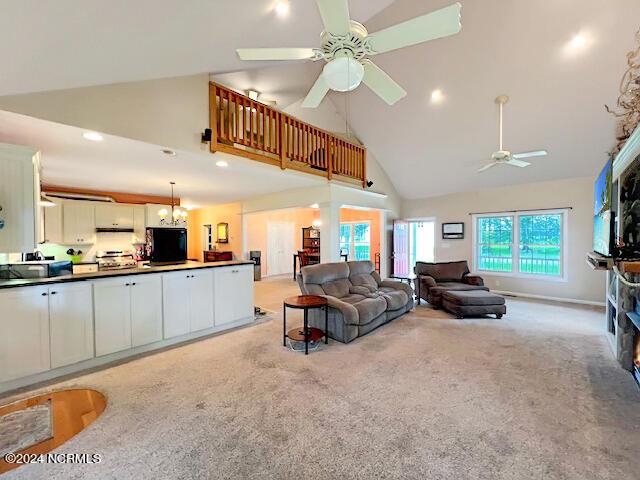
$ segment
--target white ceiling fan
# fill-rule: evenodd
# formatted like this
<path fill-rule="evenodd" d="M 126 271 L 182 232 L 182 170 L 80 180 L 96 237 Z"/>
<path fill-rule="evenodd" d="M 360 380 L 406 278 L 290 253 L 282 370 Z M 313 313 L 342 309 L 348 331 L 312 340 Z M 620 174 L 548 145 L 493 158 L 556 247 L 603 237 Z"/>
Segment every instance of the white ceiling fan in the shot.
<path fill-rule="evenodd" d="M 322 73 L 309 92 L 303 103 L 303 107 L 314 108 L 318 106 L 330 89 L 342 92 L 352 91 L 363 82 L 389 105 L 393 105 L 406 95 L 406 91 L 381 69 L 365 57 L 398 49 L 458 33 L 461 28 L 461 3 L 456 3 L 450 6 L 370 34 L 363 25 L 349 18 L 348 0 L 316 0 L 325 28 L 321 35 L 321 48 L 246 48 L 236 49 L 241 60 L 323 60 L 327 62 Z"/>
<path fill-rule="evenodd" d="M 499 128 L 499 150 L 491 155 L 491 162 L 479 169 L 478 172 L 482 172 L 487 170 L 498 164 L 504 164 L 523 168 L 532 164 L 521 159 L 546 156 L 549 154 L 546 150 L 542 150 L 512 154 L 510 151 L 504 149 L 503 142 L 503 106 L 509 101 L 509 97 L 505 95 L 501 95 L 494 100 L 499 106 L 500 111 Z"/>

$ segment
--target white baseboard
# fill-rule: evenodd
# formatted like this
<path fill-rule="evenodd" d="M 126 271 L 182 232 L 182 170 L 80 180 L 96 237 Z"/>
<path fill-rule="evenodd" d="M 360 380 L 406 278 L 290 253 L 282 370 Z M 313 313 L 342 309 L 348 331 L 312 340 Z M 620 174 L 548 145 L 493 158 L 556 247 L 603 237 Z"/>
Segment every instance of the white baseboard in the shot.
<path fill-rule="evenodd" d="M 543 300 L 566 303 L 580 304 L 594 306 L 599 306 L 604 307 L 606 302 L 600 302 L 569 298 L 538 295 L 526 293 L 505 291 L 495 290 L 490 290 L 495 293 L 507 296 L 519 297 Z"/>

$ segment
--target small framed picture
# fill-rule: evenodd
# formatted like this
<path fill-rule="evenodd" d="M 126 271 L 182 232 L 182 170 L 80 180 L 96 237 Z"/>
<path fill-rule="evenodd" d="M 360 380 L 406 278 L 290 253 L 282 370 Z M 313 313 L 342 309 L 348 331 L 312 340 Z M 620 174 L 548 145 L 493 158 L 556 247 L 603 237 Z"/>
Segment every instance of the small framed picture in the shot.
<path fill-rule="evenodd" d="M 458 223 L 442 223 L 442 239 L 464 239 L 464 225 L 463 221 Z"/>

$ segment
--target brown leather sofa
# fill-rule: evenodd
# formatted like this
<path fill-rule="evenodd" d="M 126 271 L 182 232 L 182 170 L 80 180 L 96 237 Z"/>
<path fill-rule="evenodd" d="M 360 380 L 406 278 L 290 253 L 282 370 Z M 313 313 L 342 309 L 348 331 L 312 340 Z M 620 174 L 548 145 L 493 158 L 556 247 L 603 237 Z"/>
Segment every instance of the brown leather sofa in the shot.
<path fill-rule="evenodd" d="M 442 296 L 445 291 L 466 291 L 479 290 L 490 291 L 484 284 L 482 277 L 470 274 L 467 261 L 435 263 L 416 262 L 414 269 L 419 285 L 420 298 L 425 300 L 435 308 L 442 308 Z"/>

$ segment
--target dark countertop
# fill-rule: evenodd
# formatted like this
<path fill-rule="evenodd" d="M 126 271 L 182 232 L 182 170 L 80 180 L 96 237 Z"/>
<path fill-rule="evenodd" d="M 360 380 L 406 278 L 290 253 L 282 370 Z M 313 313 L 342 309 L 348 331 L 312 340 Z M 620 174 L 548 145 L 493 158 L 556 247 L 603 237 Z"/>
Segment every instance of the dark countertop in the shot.
<path fill-rule="evenodd" d="M 159 273 L 207 268 L 218 268 L 227 266 L 244 265 L 253 265 L 254 261 L 239 260 L 241 261 L 227 261 L 204 263 L 200 262 L 190 261 L 180 264 L 144 267 L 116 270 L 104 270 L 96 272 L 69 275 L 47 278 L 0 280 L 0 289 L 28 286 L 46 285 L 51 284 L 82 281 L 114 277 L 132 275 Z"/>

